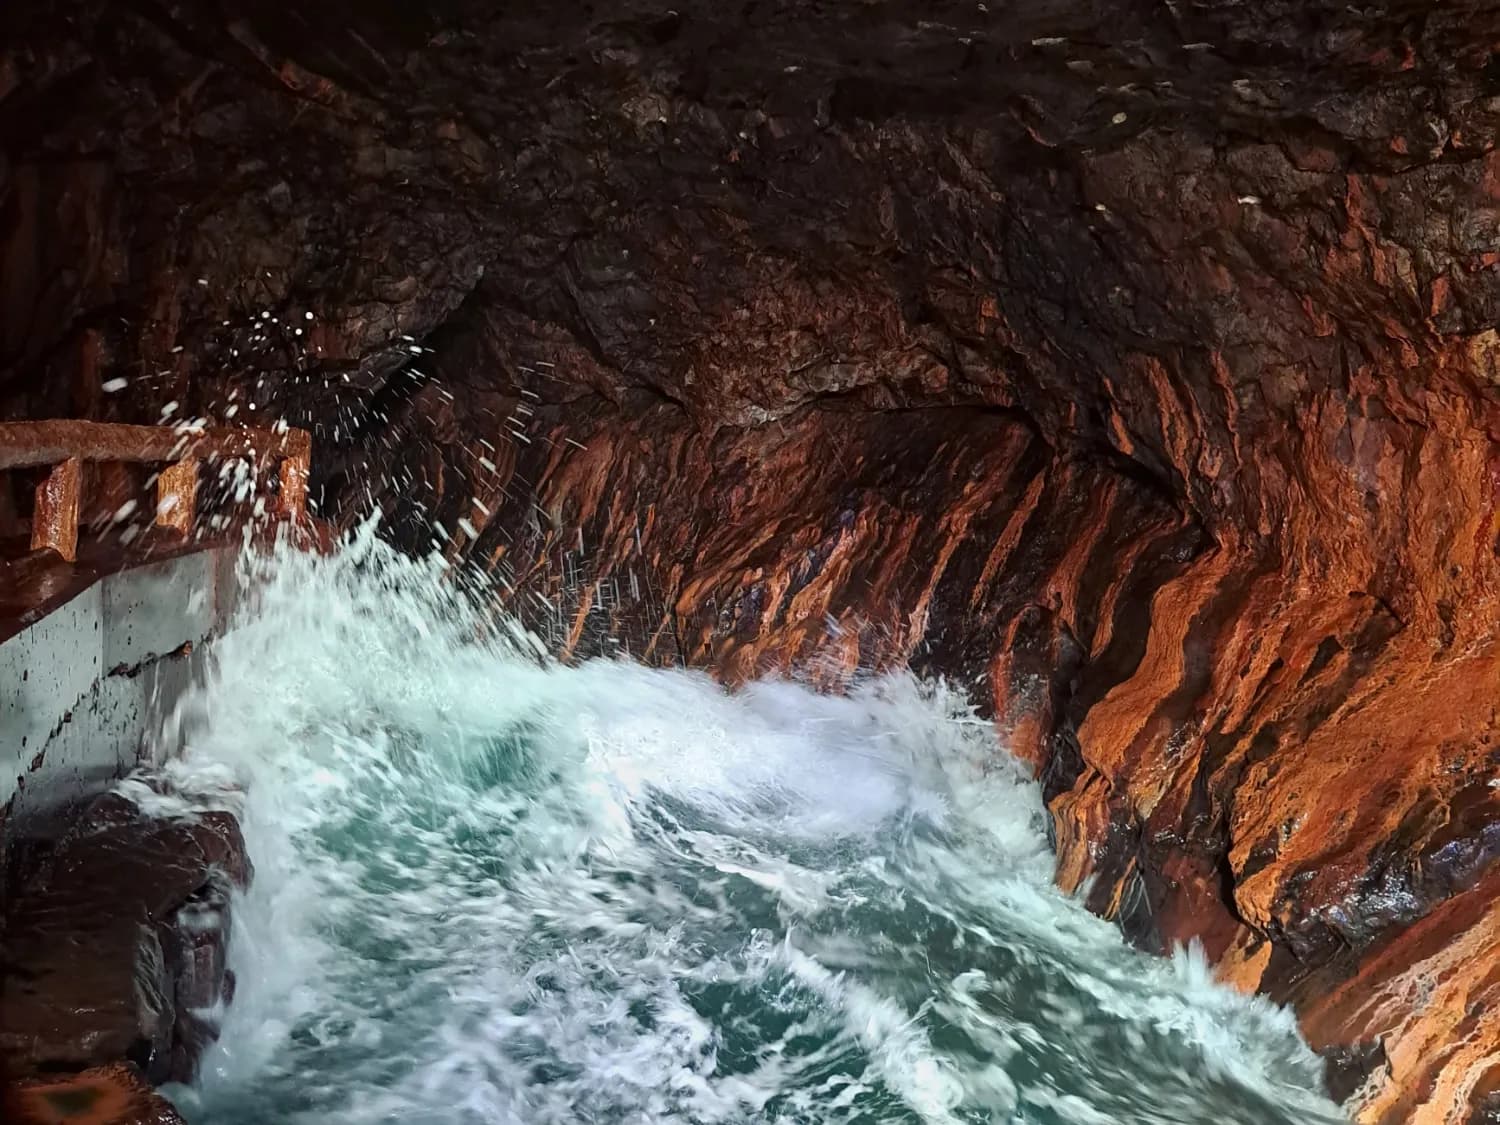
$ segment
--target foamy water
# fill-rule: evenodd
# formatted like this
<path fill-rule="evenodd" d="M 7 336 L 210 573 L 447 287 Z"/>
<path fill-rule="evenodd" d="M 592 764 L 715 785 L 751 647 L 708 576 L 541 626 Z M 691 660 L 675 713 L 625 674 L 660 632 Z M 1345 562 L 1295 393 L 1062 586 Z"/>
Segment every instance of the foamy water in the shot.
<path fill-rule="evenodd" d="M 1117 931 L 1053 888 L 1039 792 L 953 690 L 897 676 L 867 683 L 844 699 L 772 682 L 729 695 L 704 677 L 607 661 L 567 668 L 543 660 L 532 641 L 471 611 L 433 565 L 398 559 L 367 532 L 332 559 L 286 556 L 268 569 L 253 608 L 218 644 L 216 680 L 183 708 L 189 756 L 170 770 L 184 791 L 240 807 L 257 878 L 236 908 L 230 959 L 239 990 L 195 1089 L 175 1092 L 193 1121 L 221 1123 L 934 1123 L 1303 1125 L 1344 1120 L 1319 1091 L 1320 1067 L 1285 1012 L 1214 985 L 1200 958 L 1151 959 L 1126 948 Z"/>

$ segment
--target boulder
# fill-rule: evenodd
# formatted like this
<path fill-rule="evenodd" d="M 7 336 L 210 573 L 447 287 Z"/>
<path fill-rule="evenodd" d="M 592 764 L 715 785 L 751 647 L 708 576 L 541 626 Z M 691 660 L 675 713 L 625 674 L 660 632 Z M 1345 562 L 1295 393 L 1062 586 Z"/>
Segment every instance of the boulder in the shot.
<path fill-rule="evenodd" d="M 94 801 L 20 882 L 4 934 L 5 1002 L 0 1014 L 0 1047 L 22 1073 L 68 1072 L 129 1060 L 152 1082 L 190 1081 L 202 1046 L 214 1037 L 211 1011 L 227 996 L 226 948 L 231 888 L 247 883 L 250 872 L 238 823 L 227 811 L 203 811 L 170 818 L 149 817 L 125 799 L 111 793 Z"/>

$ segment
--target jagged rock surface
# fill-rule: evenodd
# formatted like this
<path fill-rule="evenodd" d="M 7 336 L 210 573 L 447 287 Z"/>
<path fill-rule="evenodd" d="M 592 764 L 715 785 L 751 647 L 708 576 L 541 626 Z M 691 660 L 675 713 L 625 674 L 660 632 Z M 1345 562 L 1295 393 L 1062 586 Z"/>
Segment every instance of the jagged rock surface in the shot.
<path fill-rule="evenodd" d="M 573 653 L 613 647 L 743 675 L 800 666 L 827 678 L 904 659 L 978 683 L 1013 749 L 1037 763 L 1055 819 L 1060 876 L 1151 948 L 1199 937 L 1229 980 L 1296 1002 L 1316 1045 L 1343 1048 L 1342 1079 L 1370 1122 L 1484 1120 L 1500 1082 L 1494 857 L 1499 845 L 1500 340 L 1499 11 L 1487 2 L 1359 7 L 1335 3 L 886 3 L 553 5 L 519 14 L 473 5 L 20 3 L 0 13 L 1 414 L 126 417 L 281 417 L 316 431 L 320 497 L 331 513 L 379 503 L 402 542 L 440 545 L 498 574 L 511 604 Z"/>
<path fill-rule="evenodd" d="M 6 1113 L 5 1120 L 13 1125 L 112 1125 L 184 1125 L 182 1118 L 165 1098 L 155 1092 L 129 1064 L 118 1063 L 67 1076 L 27 1080 L 0 1091 L 0 1106 Z"/>
<path fill-rule="evenodd" d="M 151 817 L 128 800 L 110 792 L 81 809 L 61 837 L 18 850 L 34 854 L 21 871 L 8 872 L 16 892 L 0 931 L 0 950 L 5 968 L 0 1016 L 0 1047 L 11 1075 L 66 1075 L 128 1061 L 153 1083 L 192 1081 L 200 1052 L 218 1033 L 206 1014 L 231 998 L 233 979 L 226 969 L 230 891 L 248 882 L 249 866 L 237 820 L 229 812 L 212 810 L 166 817 Z"/>

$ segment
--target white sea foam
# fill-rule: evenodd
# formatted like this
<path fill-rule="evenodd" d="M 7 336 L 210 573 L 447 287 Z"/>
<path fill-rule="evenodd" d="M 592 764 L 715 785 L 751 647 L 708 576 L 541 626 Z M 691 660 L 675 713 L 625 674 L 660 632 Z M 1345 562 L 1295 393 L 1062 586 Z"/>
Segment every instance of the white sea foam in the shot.
<path fill-rule="evenodd" d="M 433 563 L 399 559 L 366 529 L 333 558 L 288 555 L 263 568 L 243 620 L 217 644 L 214 682 L 184 706 L 189 749 L 177 783 L 225 795 L 238 782 L 256 881 L 235 906 L 231 959 L 239 990 L 197 1087 L 180 1098 L 195 1119 L 213 1122 L 748 1122 L 1303 1123 L 1342 1120 L 1316 1090 L 1319 1068 L 1284 1011 L 1216 986 L 1198 955 L 1155 961 L 1125 947 L 1116 929 L 1053 889 L 1039 792 L 954 690 L 896 675 L 832 698 L 789 683 L 761 683 L 730 695 L 703 676 L 603 661 L 567 668 L 539 659 L 534 641 L 473 611 Z"/>

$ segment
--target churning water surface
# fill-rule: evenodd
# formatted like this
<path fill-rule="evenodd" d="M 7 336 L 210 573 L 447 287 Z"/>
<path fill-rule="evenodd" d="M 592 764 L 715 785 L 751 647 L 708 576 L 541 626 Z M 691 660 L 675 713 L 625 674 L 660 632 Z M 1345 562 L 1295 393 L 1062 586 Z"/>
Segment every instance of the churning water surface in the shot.
<path fill-rule="evenodd" d="M 1302 1125 L 1343 1120 L 1319 1091 L 1320 1067 L 1286 1012 L 1215 985 L 1198 956 L 1152 959 L 1128 949 L 1115 928 L 1054 889 L 1039 791 L 954 690 L 900 676 L 869 681 L 843 699 L 776 682 L 727 693 L 702 676 L 603 660 L 569 668 L 543 659 L 528 639 L 472 610 L 431 565 L 398 558 L 366 531 L 332 558 L 283 555 L 269 569 L 251 612 L 218 643 L 215 680 L 185 707 L 189 755 L 169 768 L 182 788 L 239 805 L 257 876 L 236 907 L 230 955 L 238 990 L 196 1088 L 175 1092 L 192 1121 L 225 1125 L 281 1123 L 931 1123 Z"/>

